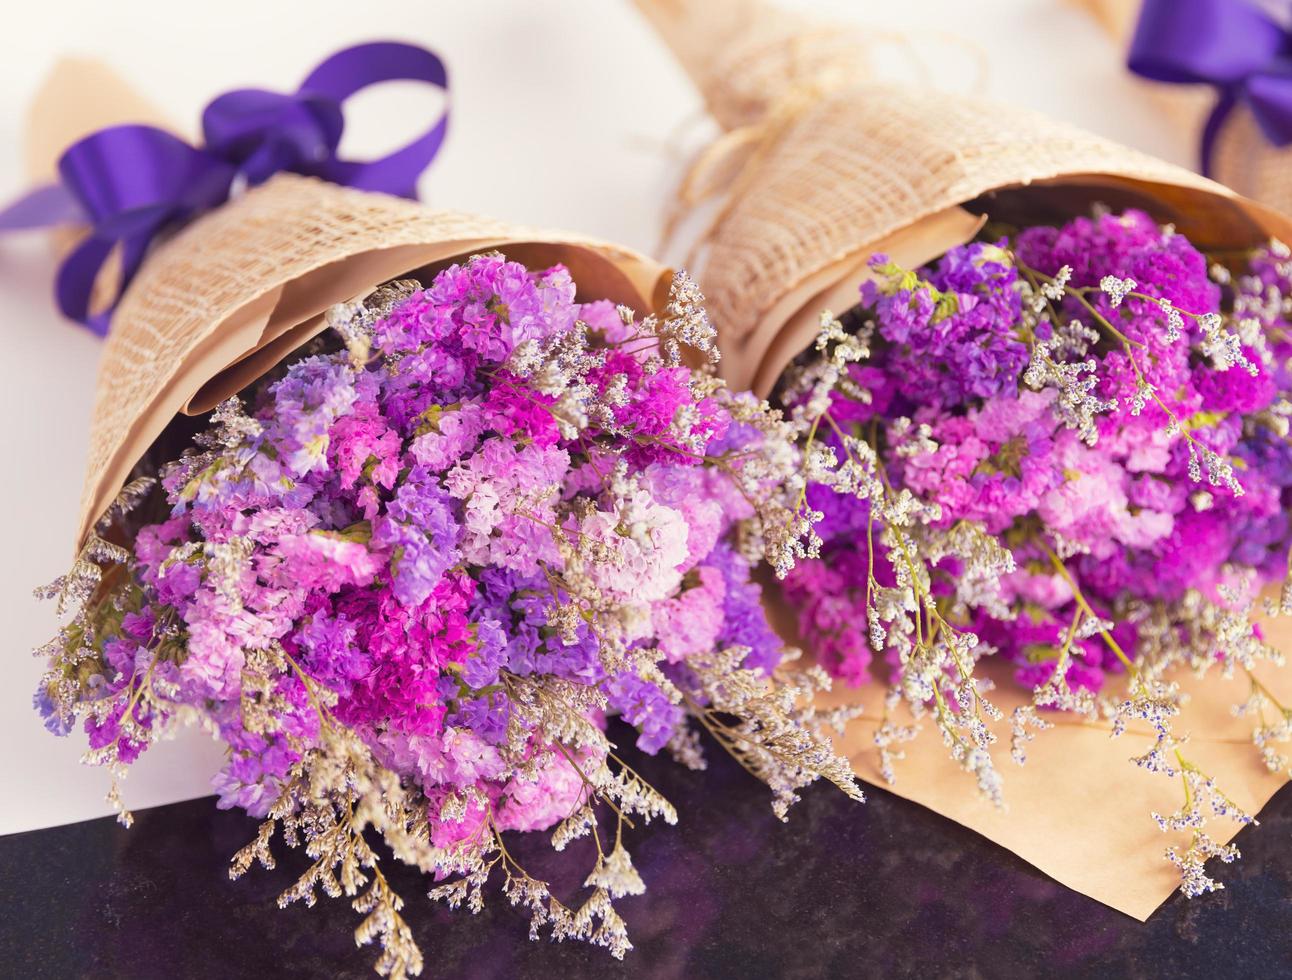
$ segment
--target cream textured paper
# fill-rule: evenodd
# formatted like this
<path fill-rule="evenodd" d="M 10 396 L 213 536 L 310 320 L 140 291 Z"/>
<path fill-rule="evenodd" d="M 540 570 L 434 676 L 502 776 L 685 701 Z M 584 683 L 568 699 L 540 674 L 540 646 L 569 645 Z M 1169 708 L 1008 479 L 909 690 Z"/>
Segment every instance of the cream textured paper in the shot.
<path fill-rule="evenodd" d="M 865 704 L 865 716 L 852 722 L 838 743 L 862 778 L 953 819 L 1010 850 L 1060 882 L 1143 921 L 1169 896 L 1179 883 L 1179 872 L 1162 857 L 1168 844 L 1186 850 L 1187 832 L 1163 833 L 1149 817 L 1150 810 L 1169 815 L 1181 804 L 1180 781 L 1142 770 L 1128 760 L 1152 747 L 1153 739 L 1141 722 L 1114 739 L 1109 724 L 1050 714 L 1057 728 L 1040 732 L 1027 747 L 1027 761 L 1021 768 L 1008 759 L 1009 723 L 991 725 L 996 734 L 1007 809 L 999 809 L 979 794 L 972 779 L 953 761 L 929 722 L 917 739 L 900 747 L 907 755 L 895 765 L 897 784 L 884 783 L 873 738 L 882 714 L 882 689 L 874 685 L 860 690 L 840 686 L 822 698 L 825 704 Z M 1190 760 L 1215 777 L 1222 790 L 1249 813 L 1256 813 L 1288 779 L 1261 766 L 1251 739 L 1251 720 L 1234 718 L 1229 708 L 1248 697 L 1247 681 L 1240 671 L 1233 681 L 1180 679 L 1192 699 L 1176 721 L 1176 730 L 1194 732 L 1186 751 Z M 1028 699 L 1005 671 L 996 671 L 999 686 L 992 699 L 1007 715 Z M 1278 670 L 1261 674 L 1262 680 L 1285 704 L 1292 698 L 1292 671 Z M 1231 821 L 1214 820 L 1207 830 L 1219 843 L 1227 843 L 1240 828 Z M 1292 630 L 1285 619 L 1274 625 L 1271 642 L 1292 650 Z M 900 723 L 910 723 L 904 709 L 893 715 Z"/>
<path fill-rule="evenodd" d="M 646 311 L 667 289 L 668 275 L 661 266 L 629 250 L 570 233 L 526 228 L 465 214 L 433 210 L 411 201 L 344 188 L 310 178 L 281 174 L 196 221 L 150 255 L 115 312 L 100 366 L 77 543 L 82 541 L 127 479 L 131 469 L 177 413 L 203 413 L 265 372 L 294 347 L 321 330 L 324 310 L 388 280 L 437 267 L 475 252 L 498 249 L 532 266 L 565 263 L 586 298 L 606 298 Z M 46 160 L 94 125 L 85 104 L 60 116 L 59 105 L 111 75 L 101 65 L 79 61 L 61 63 L 37 102 L 51 117 L 33 135 L 42 148 L 32 157 Z M 122 108 L 113 98 L 92 103 L 112 122 L 122 121 Z M 118 83 L 111 91 L 118 96 L 128 91 Z"/>
<path fill-rule="evenodd" d="M 1025 221 L 1051 220 L 1087 210 L 1093 202 L 1144 207 L 1205 246 L 1248 246 L 1274 235 L 1292 241 L 1292 221 L 1214 182 L 1035 113 L 954 94 L 882 85 L 865 77 L 864 64 L 841 72 L 842 49 L 860 34 L 853 26 L 834 29 L 790 17 L 757 0 L 635 0 L 696 82 L 718 122 L 737 129 L 720 144 L 733 152 L 700 165 L 722 168 L 730 191 L 700 244 L 701 279 L 724 350 L 728 380 L 766 393 L 789 361 L 811 342 L 821 307 L 847 308 L 869 255 L 882 251 L 907 264 L 921 263 L 974 236 L 983 213 Z M 1174 812 L 1179 783 L 1138 769 L 1127 760 L 1149 747 L 1142 731 L 1111 740 L 1108 727 L 1061 718 L 1062 725 L 1039 734 L 1029 751 L 1030 765 L 1017 770 L 1008 760 L 1008 727 L 999 754 L 1009 811 L 1002 813 L 981 797 L 932 731 L 907 747 L 894 791 L 978 831 L 1073 888 L 1143 920 L 1171 894 L 1179 879 L 1162 854 L 1180 836 L 1161 834 L 1148 812 Z M 1254 813 L 1286 779 L 1265 770 L 1251 744 L 1249 723 L 1231 718 L 1229 706 L 1246 698 L 1244 682 L 1199 684 L 1183 679 L 1195 696 L 1176 728 L 1194 733 L 1189 752 L 1236 801 Z M 835 689 L 828 703 L 863 703 L 867 710 L 841 741 L 863 779 L 882 784 L 873 740 L 883 693 L 878 686 Z M 995 700 L 1007 713 L 1024 695 L 1003 676 Z M 1285 620 L 1268 628 L 1272 643 L 1292 650 L 1292 635 Z M 1286 671 L 1268 686 L 1292 697 L 1292 679 Z M 1212 836 L 1223 836 L 1230 826 L 1216 821 Z"/>

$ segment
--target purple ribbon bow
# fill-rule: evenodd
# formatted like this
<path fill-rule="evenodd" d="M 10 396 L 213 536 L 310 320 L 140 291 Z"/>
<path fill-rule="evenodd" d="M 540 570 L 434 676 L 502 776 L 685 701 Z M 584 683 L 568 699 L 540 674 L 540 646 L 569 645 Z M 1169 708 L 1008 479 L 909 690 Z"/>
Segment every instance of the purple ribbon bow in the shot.
<path fill-rule="evenodd" d="M 1210 176 L 1215 140 L 1227 116 L 1240 102 L 1248 107 L 1267 139 L 1279 148 L 1292 144 L 1292 0 L 1144 0 L 1127 63 L 1132 71 L 1149 79 L 1173 83 L 1207 83 L 1216 87 L 1220 96 L 1203 129 L 1200 150 L 1201 171 Z"/>
<path fill-rule="evenodd" d="M 102 336 L 107 333 L 112 312 L 158 234 L 223 203 L 240 187 L 260 184 L 278 171 L 290 171 L 365 190 L 415 198 L 417 178 L 438 153 L 447 132 L 447 111 L 430 129 L 405 146 L 371 162 L 346 161 L 336 156 L 344 125 L 343 104 L 348 97 L 373 84 L 397 80 L 419 81 L 448 90 L 447 71 L 440 58 L 426 49 L 398 42 L 373 42 L 338 51 L 313 70 L 294 94 L 283 94 L 255 89 L 235 90 L 216 97 L 202 113 L 204 145 L 196 148 L 164 130 L 144 125 L 118 125 L 93 133 L 70 146 L 57 162 L 61 182 L 34 190 L 0 213 L 0 232 L 72 223 L 89 225 L 90 235 L 65 258 L 57 274 L 55 292 L 60 311 Z M 92 290 L 104 263 L 119 245 L 121 262 L 120 287 L 106 310 L 90 312 Z"/>

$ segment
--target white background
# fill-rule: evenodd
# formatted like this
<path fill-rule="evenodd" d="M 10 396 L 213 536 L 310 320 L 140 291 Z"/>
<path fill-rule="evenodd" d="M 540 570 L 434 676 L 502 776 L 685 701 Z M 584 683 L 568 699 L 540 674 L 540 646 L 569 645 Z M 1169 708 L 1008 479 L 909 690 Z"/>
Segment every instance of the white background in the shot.
<path fill-rule="evenodd" d="M 25 189 L 21 147 L 26 106 L 43 76 L 63 53 L 93 55 L 107 60 L 190 133 L 206 100 L 222 90 L 245 86 L 292 89 L 321 58 L 344 45 L 383 37 L 416 41 L 437 50 L 450 66 L 454 117 L 447 146 L 422 182 L 423 198 L 434 204 L 528 223 L 573 228 L 653 252 L 669 187 L 707 127 L 695 92 L 627 0 L 364 0 L 221 0 L 217 4 L 167 0 L 49 0 L 10 10 L 0 42 L 0 201 Z M 52 258 L 39 235 L 0 240 L 0 609 L 0 834 L 104 815 L 107 775 L 78 765 L 84 736 L 48 736 L 30 705 L 41 667 L 28 653 L 57 629 L 53 609 L 30 598 L 32 589 L 64 571 L 70 557 L 99 340 L 58 318 L 51 305 Z M 1191 160 L 1192 139 L 1154 116 L 1152 105 L 1126 75 L 1110 42 L 1082 13 L 1057 0 L 801 0 L 788 6 L 847 17 L 887 30 L 943 31 L 962 36 L 987 62 L 982 92 L 1038 108 L 1181 163 Z M 204 795 L 221 753 L 203 736 L 191 733 L 147 752 L 122 790 L 135 808 Z M 411 92 L 364 97 L 344 144 L 363 157 L 395 143 L 428 108 Z M 936 43 L 927 48 L 934 82 L 965 87 L 973 78 L 964 51 Z"/>

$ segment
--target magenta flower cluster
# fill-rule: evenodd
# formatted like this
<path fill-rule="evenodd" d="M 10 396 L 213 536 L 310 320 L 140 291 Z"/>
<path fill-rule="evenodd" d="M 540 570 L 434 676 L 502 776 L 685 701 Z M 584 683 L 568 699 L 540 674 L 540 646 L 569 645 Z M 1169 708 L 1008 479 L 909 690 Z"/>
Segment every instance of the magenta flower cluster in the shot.
<path fill-rule="evenodd" d="M 347 348 L 298 359 L 257 390 L 249 413 L 223 408 L 202 452 L 188 454 L 162 476 L 169 517 L 138 531 L 132 548 L 137 587 L 117 623 L 105 624 L 97 679 L 80 694 L 115 705 L 87 720 L 92 749 L 116 748 L 118 761 L 130 763 L 168 710 L 195 709 L 212 722 L 230 754 L 215 782 L 222 806 L 268 813 L 291 769 L 318 741 L 323 714 L 357 734 L 379 763 L 425 794 L 434 845 L 444 847 L 478 833 L 487 815 L 491 831 L 546 829 L 579 809 L 590 790 L 583 773 L 597 770 L 596 747 L 559 752 L 538 727 L 533 703 L 517 706 L 516 687 L 528 678 L 597 693 L 570 703 L 597 725 L 604 710 L 619 713 L 638 730 L 638 745 L 653 754 L 678 734 L 686 716 L 665 679 L 685 690 L 688 656 L 745 647 L 745 666 L 770 671 L 781 655 L 732 529 L 753 511 L 734 480 L 710 463 L 759 450 L 759 429 L 732 421 L 737 395 L 696 393 L 692 371 L 659 357 L 658 339 L 609 302 L 577 303 L 574 282 L 560 266 L 537 273 L 492 254 L 450 267 L 359 329 L 350 323 Z M 284 659 L 291 669 L 250 671 L 258 651 Z M 176 645 L 176 656 L 159 654 L 159 636 Z M 259 708 L 274 716 L 250 725 Z M 135 695 L 148 687 L 147 711 Z"/>
<path fill-rule="evenodd" d="M 1292 386 L 1288 365 L 1292 351 L 1281 301 L 1290 288 L 1285 251 L 1260 251 L 1238 270 L 1215 269 L 1192 243 L 1138 211 L 1025 229 L 997 243 L 976 242 L 951 250 L 931 267 L 906 274 L 877 259 L 852 321 L 868 333 L 869 355 L 846 366 L 851 385 L 835 388 L 828 403 L 836 450 L 844 433 L 874 448 L 883 479 L 933 509 L 932 531 L 975 525 L 1013 554 L 1014 566 L 982 603 L 969 603 L 960 626 L 1016 664 L 1019 680 L 1033 687 L 1047 683 L 1077 612 L 1074 581 L 1096 616 L 1074 641 L 1066 678 L 1073 689 L 1099 690 L 1106 671 L 1122 669 L 1101 631 L 1104 621 L 1124 650 L 1136 649 L 1137 609 L 1170 607 L 1194 592 L 1215 603 L 1241 584 L 1250 592 L 1286 573 L 1292 493 L 1292 453 L 1284 395 Z M 879 590 L 894 585 L 896 569 L 871 520 L 872 499 L 819 484 L 808 490 L 808 505 L 823 513 L 821 559 L 799 563 L 786 581 L 804 635 L 829 669 L 855 683 L 870 678 L 873 642 L 856 626 Z M 964 563 L 952 555 L 933 560 L 931 590 L 948 601 L 965 598 Z M 863 545 L 869 528 L 875 540 L 875 563 Z"/>

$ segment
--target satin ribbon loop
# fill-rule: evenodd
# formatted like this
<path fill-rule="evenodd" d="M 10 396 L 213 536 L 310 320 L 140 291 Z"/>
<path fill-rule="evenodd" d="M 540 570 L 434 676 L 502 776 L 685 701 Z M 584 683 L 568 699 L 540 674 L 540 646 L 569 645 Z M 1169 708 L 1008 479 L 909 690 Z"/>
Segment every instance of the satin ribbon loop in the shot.
<path fill-rule="evenodd" d="M 341 107 L 332 100 L 252 90 L 240 90 L 225 94 L 212 101 L 204 111 L 202 123 L 206 146 L 209 151 L 234 163 L 249 186 L 258 185 L 279 171 L 312 173 L 337 151 L 344 123 Z"/>
<path fill-rule="evenodd" d="M 236 170 L 232 165 L 189 145 L 174 135 L 151 126 L 127 125 L 104 130 L 80 140 L 65 151 L 58 164 L 61 180 L 91 230 L 89 236 L 65 259 L 56 278 L 55 293 L 60 312 L 101 335 L 107 334 L 111 311 L 140 266 L 151 242 L 165 227 L 186 221 L 226 199 Z M 103 310 L 91 312 L 92 298 L 103 267 L 119 245 L 121 262 L 118 284 Z"/>
<path fill-rule="evenodd" d="M 392 81 L 417 81 L 448 91 L 447 69 L 442 60 L 429 50 L 396 42 L 373 42 L 340 51 L 324 61 L 302 83 L 300 92 L 332 99 L 339 105 L 351 96 L 371 86 Z M 316 174 L 331 181 L 360 189 L 382 192 L 415 199 L 417 177 L 437 155 L 447 135 L 449 116 L 447 110 L 430 129 L 401 148 L 373 161 L 346 161 L 331 155 Z"/>
<path fill-rule="evenodd" d="M 1280 148 L 1292 143 L 1292 3 L 1250 0 L 1145 0 L 1131 45 L 1127 66 L 1135 73 L 1153 80 L 1178 84 L 1208 84 L 1217 88 L 1218 100 L 1203 128 L 1200 150 L 1201 171 L 1210 176 L 1216 139 L 1231 111 L 1240 104 L 1247 107 L 1269 141 Z"/>
<path fill-rule="evenodd" d="M 365 190 L 416 198 L 416 181 L 438 153 L 447 132 L 447 110 L 425 132 L 401 148 L 371 162 L 347 161 L 337 156 L 345 123 L 343 102 L 371 85 L 389 81 L 410 81 L 448 90 L 445 64 L 430 50 L 397 42 L 374 42 L 340 50 L 314 69 L 295 93 L 285 94 L 256 89 L 239 89 L 220 95 L 209 103 L 202 114 L 203 145 L 198 148 L 163 130 L 146 125 L 116 125 L 87 136 L 69 147 L 58 161 L 59 183 L 32 191 L 0 213 L 0 232 L 72 223 L 88 226 L 89 236 L 64 259 L 56 279 L 56 296 L 61 312 L 102 335 L 107 332 L 112 311 L 158 236 L 225 202 L 241 185 L 256 186 L 279 172 L 290 171 Z M 120 284 L 103 310 L 91 312 L 92 298 L 102 270 L 114 253 L 120 255 Z"/>

